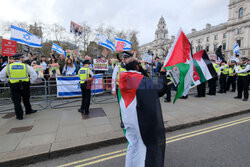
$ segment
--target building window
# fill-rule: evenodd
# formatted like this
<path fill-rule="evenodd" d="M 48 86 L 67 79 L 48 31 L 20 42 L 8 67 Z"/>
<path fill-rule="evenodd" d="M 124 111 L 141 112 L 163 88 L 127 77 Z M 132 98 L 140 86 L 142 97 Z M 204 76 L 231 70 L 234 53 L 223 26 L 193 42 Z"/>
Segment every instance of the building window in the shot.
<path fill-rule="evenodd" d="M 237 34 L 242 34 L 242 29 L 240 28 L 238 29 L 237 30 Z"/>
<path fill-rule="evenodd" d="M 239 44 L 239 47 L 241 47 L 241 40 L 240 40 L 235 41 Z"/>
<path fill-rule="evenodd" d="M 210 38 L 208 37 L 207 37 L 206 40 L 208 43 Z"/>
<path fill-rule="evenodd" d="M 206 49 L 206 51 L 209 52 L 209 46 L 207 44 Z"/>
<path fill-rule="evenodd" d="M 214 35 L 214 40 L 218 40 L 218 35 Z"/>
<path fill-rule="evenodd" d="M 201 43 L 201 39 L 198 39 L 198 43 Z"/>
<path fill-rule="evenodd" d="M 224 33 L 223 36 L 223 38 L 227 38 L 227 33 Z"/>
<path fill-rule="evenodd" d="M 242 18 L 244 14 L 244 10 L 242 6 L 239 10 L 239 18 Z"/>
<path fill-rule="evenodd" d="M 198 52 L 202 50 L 204 48 L 200 45 L 199 44 L 196 48 L 196 52 Z"/>
<path fill-rule="evenodd" d="M 214 44 L 214 51 L 216 51 L 218 47 L 217 45 L 219 44 Z"/>
<path fill-rule="evenodd" d="M 226 43 L 223 43 L 223 50 L 226 50 Z"/>

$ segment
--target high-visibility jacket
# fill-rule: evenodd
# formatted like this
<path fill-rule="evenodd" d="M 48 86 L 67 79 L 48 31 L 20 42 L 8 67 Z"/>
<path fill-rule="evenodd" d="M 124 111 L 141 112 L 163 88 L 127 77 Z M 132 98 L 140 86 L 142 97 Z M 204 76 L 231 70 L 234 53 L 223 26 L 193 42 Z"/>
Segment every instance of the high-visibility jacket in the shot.
<path fill-rule="evenodd" d="M 217 74 L 219 73 L 220 69 L 219 65 L 215 63 L 213 63 L 213 66 Z"/>
<path fill-rule="evenodd" d="M 227 75 L 229 71 L 229 66 L 225 64 L 224 67 L 224 68 L 221 72 L 222 74 Z"/>
<path fill-rule="evenodd" d="M 235 68 L 234 65 L 233 67 L 229 67 L 229 71 L 228 72 L 229 76 L 233 76 Z"/>
<path fill-rule="evenodd" d="M 86 83 L 85 82 L 89 77 L 89 71 L 90 69 L 86 67 L 83 67 L 79 70 L 78 75 L 81 81 L 79 82 L 82 84 Z"/>
<path fill-rule="evenodd" d="M 118 66 L 117 79 L 116 84 L 119 85 L 120 73 L 122 72 L 126 72 L 127 71 L 124 67 L 123 69 L 119 63 Z"/>
<path fill-rule="evenodd" d="M 13 64 L 8 64 L 6 68 L 7 69 L 6 71 L 7 75 L 9 78 L 10 83 L 14 83 L 23 82 L 29 82 L 29 68 L 27 64 L 21 63 L 11 63 Z"/>
<path fill-rule="evenodd" d="M 241 76 L 247 76 L 249 74 L 246 72 L 242 73 L 239 73 L 236 75 Z M 240 65 L 239 70 L 242 70 L 246 68 L 248 66 L 241 66 Z"/>

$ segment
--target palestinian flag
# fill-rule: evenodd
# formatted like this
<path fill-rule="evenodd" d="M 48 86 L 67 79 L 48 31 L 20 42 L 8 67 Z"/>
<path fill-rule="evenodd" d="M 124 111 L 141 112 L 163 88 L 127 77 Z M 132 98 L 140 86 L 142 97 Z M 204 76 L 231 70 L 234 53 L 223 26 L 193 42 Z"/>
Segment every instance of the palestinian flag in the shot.
<path fill-rule="evenodd" d="M 171 74 L 170 76 L 171 76 L 173 80 L 178 81 L 178 82 L 177 92 L 174 100 L 174 104 L 175 102 L 179 97 L 187 95 L 193 81 L 193 63 L 191 49 L 191 45 L 187 38 L 182 30 L 180 30 L 168 54 L 164 63 L 164 67 L 166 70 L 170 70 L 170 72 L 176 74 L 177 78 L 173 78 Z"/>
<path fill-rule="evenodd" d="M 196 86 L 213 78 L 217 76 L 217 74 L 205 50 L 202 50 L 193 55 L 194 73 L 193 77 L 194 79 L 194 85 L 192 86 Z"/>
<path fill-rule="evenodd" d="M 121 96 L 119 104 L 120 104 L 121 114 L 122 120 L 124 125 L 125 135 L 128 142 L 128 145 L 126 157 L 126 167 L 138 167 L 149 166 L 160 167 L 164 166 L 165 142 L 165 132 L 163 120 L 161 107 L 158 95 L 155 89 L 153 82 L 148 78 L 143 76 L 140 72 L 129 71 L 120 74 L 120 90 Z"/>

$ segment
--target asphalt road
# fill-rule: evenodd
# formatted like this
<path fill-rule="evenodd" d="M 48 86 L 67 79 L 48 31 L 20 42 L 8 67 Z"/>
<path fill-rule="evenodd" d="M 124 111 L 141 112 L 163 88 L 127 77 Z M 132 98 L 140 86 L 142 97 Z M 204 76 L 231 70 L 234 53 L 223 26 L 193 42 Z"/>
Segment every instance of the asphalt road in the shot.
<path fill-rule="evenodd" d="M 167 143 L 165 157 L 165 166 L 168 167 L 250 167 L 250 114 L 243 115 L 221 120 L 214 122 L 186 129 L 168 133 L 166 134 L 167 138 Z M 28 167 L 70 167 L 74 166 L 81 167 L 89 166 L 94 167 L 117 167 L 124 166 L 126 150 L 126 144 L 121 144 L 108 147 L 104 147 L 99 149 L 94 150 L 59 158 L 41 162 L 36 164 L 29 165 Z"/>

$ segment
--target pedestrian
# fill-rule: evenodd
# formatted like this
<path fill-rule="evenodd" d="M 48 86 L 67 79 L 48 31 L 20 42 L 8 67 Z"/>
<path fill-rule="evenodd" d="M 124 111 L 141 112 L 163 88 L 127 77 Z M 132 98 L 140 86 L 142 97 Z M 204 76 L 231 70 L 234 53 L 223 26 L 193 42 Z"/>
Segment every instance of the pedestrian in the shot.
<path fill-rule="evenodd" d="M 23 101 L 25 107 L 25 111 L 26 115 L 31 114 L 36 112 L 38 110 L 33 110 L 30 103 L 30 82 L 32 82 L 36 80 L 37 79 L 37 75 L 33 68 L 28 65 L 21 62 L 20 60 L 24 58 L 23 54 L 16 54 L 12 56 L 14 58 L 15 62 L 11 64 L 8 64 L 0 73 L 0 80 L 5 81 L 8 76 L 11 93 L 11 98 L 14 104 L 16 119 L 21 120 L 23 119 L 23 110 L 21 104 L 21 99 L 22 97 Z"/>
<path fill-rule="evenodd" d="M 227 79 L 229 68 L 229 66 L 228 66 L 226 61 L 224 60 L 223 60 L 220 65 L 220 72 L 221 70 L 220 75 L 219 81 L 220 85 L 220 91 L 217 93 L 226 93 Z"/>
<path fill-rule="evenodd" d="M 237 62 L 232 60 L 229 66 L 229 72 L 227 82 L 227 91 L 229 91 L 232 84 L 232 87 L 231 92 L 235 92 L 236 88 L 236 77 L 235 68 L 237 63 L 235 63 Z"/>
<path fill-rule="evenodd" d="M 94 75 L 90 67 L 91 62 L 89 60 L 85 60 L 83 63 L 83 67 L 78 71 L 78 75 L 80 79 L 80 85 L 82 93 L 82 102 L 81 107 L 82 108 L 78 109 L 78 112 L 82 113 L 85 118 L 87 118 L 89 113 L 90 100 L 91 96 L 91 86 L 93 79 Z"/>
<path fill-rule="evenodd" d="M 206 92 L 206 82 L 203 82 L 197 86 L 197 95 L 194 97 L 205 97 L 206 95 L 205 96 Z"/>
<path fill-rule="evenodd" d="M 161 81 L 162 86 L 156 87 L 153 83 L 149 78 L 142 75 L 139 71 L 139 63 L 137 59 L 132 57 L 126 60 L 126 66 L 127 72 L 120 73 L 120 85 L 119 83 L 121 94 L 120 107 L 124 125 L 125 135 L 128 142 L 125 164 L 126 167 L 141 167 L 145 166 L 156 167 L 164 167 L 165 149 L 165 132 L 160 101 L 158 96 L 163 96 L 165 93 L 165 89 L 164 91 L 160 91 L 164 84 L 163 80 L 159 79 L 158 81 Z"/>
<path fill-rule="evenodd" d="M 166 96 L 164 100 L 164 102 L 171 102 L 171 88 L 173 84 L 172 80 L 169 74 L 169 72 L 167 72 L 167 77 L 166 75 L 167 81 L 167 83 Z"/>
<path fill-rule="evenodd" d="M 233 98 L 238 99 L 242 99 L 242 94 L 244 91 L 244 96 L 243 101 L 248 101 L 249 94 L 248 91 L 249 80 L 248 79 L 248 72 L 250 69 L 250 65 L 248 63 L 248 59 L 245 57 L 240 58 L 243 60 L 238 64 L 241 66 L 237 66 L 235 69 L 235 73 L 236 72 L 238 77 L 237 84 L 238 95 L 235 97 Z"/>
<path fill-rule="evenodd" d="M 59 56 L 58 63 L 60 67 L 59 70 L 60 68 L 60 73 L 62 74 L 63 69 L 65 65 L 65 56 L 66 55 L 62 54 Z"/>
<path fill-rule="evenodd" d="M 217 74 L 218 75 L 214 77 L 209 80 L 208 81 L 209 92 L 208 95 L 216 95 L 216 90 L 218 78 L 218 76 L 220 72 L 220 67 L 219 65 L 215 63 L 215 60 L 211 60 L 212 63 L 215 70 Z"/>

